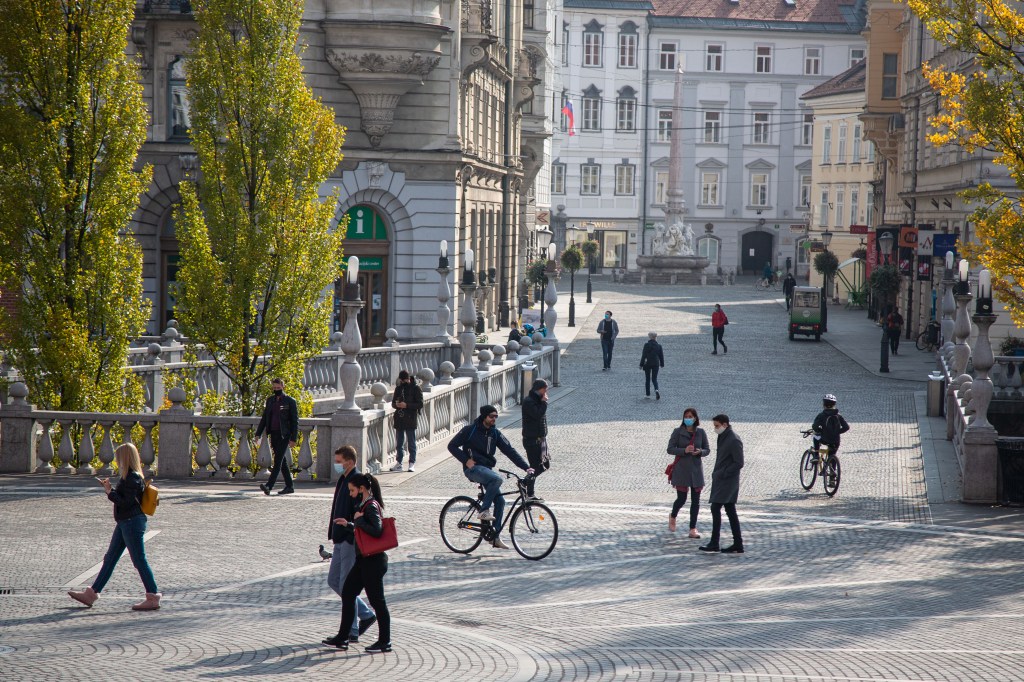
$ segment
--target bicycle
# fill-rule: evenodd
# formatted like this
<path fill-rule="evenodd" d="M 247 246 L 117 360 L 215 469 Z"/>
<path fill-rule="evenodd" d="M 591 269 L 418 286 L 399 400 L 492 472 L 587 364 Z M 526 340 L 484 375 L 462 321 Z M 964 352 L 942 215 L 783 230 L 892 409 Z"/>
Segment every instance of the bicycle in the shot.
<path fill-rule="evenodd" d="M 777 276 L 771 279 L 762 277 L 755 282 L 754 287 L 755 291 L 766 291 L 771 290 L 778 291 L 781 287 L 780 279 Z"/>
<path fill-rule="evenodd" d="M 510 537 L 515 550 L 526 559 L 536 561 L 544 558 L 554 550 L 558 536 L 558 526 L 556 518 L 551 509 L 542 503 L 528 499 L 526 492 L 527 478 L 506 470 L 498 469 L 507 479 L 514 477 L 517 482 L 517 491 L 501 492 L 502 497 L 517 496 L 508 511 Z M 449 500 L 441 510 L 439 518 L 440 534 L 445 545 L 454 553 L 469 554 L 485 540 L 492 541 L 498 534 L 491 522 L 478 520 L 484 494 L 482 486 L 477 485 L 480 490 L 475 500 L 468 496 L 457 496 Z"/>
<path fill-rule="evenodd" d="M 800 481 L 804 490 L 811 490 L 818 476 L 821 475 L 826 495 L 833 498 L 838 490 L 841 478 L 841 465 L 837 454 L 831 454 L 829 446 L 818 442 L 817 447 L 812 446 L 805 450 L 801 458 L 800 467 Z M 805 439 L 813 434 L 813 430 L 800 431 Z"/>
<path fill-rule="evenodd" d="M 939 335 L 941 327 L 940 323 L 935 320 L 930 320 L 923 331 L 918 336 L 916 340 L 916 349 L 921 350 L 934 351 L 939 345 Z"/>

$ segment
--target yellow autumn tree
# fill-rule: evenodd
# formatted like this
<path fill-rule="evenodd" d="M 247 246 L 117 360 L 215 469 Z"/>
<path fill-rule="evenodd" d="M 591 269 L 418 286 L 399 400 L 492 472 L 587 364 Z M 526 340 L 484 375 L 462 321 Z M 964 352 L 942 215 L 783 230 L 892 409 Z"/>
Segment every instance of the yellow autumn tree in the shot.
<path fill-rule="evenodd" d="M 928 32 L 940 43 L 961 53 L 955 69 L 936 63 L 923 65 L 923 74 L 941 99 L 941 112 L 929 120 L 933 130 L 928 141 L 938 146 L 955 144 L 972 153 L 984 149 L 995 153 L 994 161 L 1007 169 L 1016 186 L 1016 191 L 1008 192 L 985 183 L 963 195 L 978 205 L 972 217 L 977 226 L 978 244 L 962 245 L 969 256 L 978 260 L 993 273 L 993 288 L 1007 307 L 1016 325 L 1024 326 L 1024 154 L 1024 17 L 1017 10 L 1017 4 L 993 0 L 908 0 L 908 4 L 921 20 Z"/>

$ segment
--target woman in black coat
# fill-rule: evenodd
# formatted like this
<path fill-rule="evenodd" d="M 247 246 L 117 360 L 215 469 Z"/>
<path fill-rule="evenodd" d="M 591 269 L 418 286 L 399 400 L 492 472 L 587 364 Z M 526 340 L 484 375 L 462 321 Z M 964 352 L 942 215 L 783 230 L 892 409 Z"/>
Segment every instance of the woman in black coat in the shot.
<path fill-rule="evenodd" d="M 740 479 L 740 471 L 744 465 L 743 443 L 732 429 L 727 415 L 719 414 L 713 418 L 714 430 L 718 434 L 716 463 L 712 475 L 712 486 L 710 497 L 713 524 L 712 535 L 708 544 L 699 548 L 703 552 L 744 553 L 742 536 L 735 505 L 738 498 Z M 719 545 L 721 525 L 721 511 L 724 506 L 729 520 L 734 544 L 720 550 Z"/>
<path fill-rule="evenodd" d="M 677 491 L 677 497 L 673 505 L 669 521 L 669 530 L 674 532 L 676 528 L 676 517 L 687 499 L 688 492 L 692 490 L 689 520 L 689 537 L 697 539 L 701 537 L 696 528 L 700 505 L 700 496 L 705 484 L 702 461 L 710 452 L 709 443 L 705 431 L 699 427 L 700 422 L 696 409 L 688 406 L 684 411 L 682 424 L 672 432 L 666 452 L 675 457 L 670 476 L 670 482 Z"/>

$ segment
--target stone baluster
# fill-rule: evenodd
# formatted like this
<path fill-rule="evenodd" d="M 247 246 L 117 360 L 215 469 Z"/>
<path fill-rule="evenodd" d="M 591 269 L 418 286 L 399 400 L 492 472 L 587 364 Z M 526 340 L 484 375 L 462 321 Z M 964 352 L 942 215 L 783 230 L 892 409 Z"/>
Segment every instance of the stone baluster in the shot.
<path fill-rule="evenodd" d="M 72 474 L 76 471 L 71 463 L 77 458 L 71 433 L 75 424 L 74 420 L 60 420 L 59 423 L 61 430 L 61 439 L 58 449 L 58 456 L 61 461 L 61 464 L 57 471 L 58 474 Z"/>
<path fill-rule="evenodd" d="M 483 349 L 478 352 L 478 360 L 477 371 L 484 372 L 489 370 L 493 355 L 490 351 Z"/>
<path fill-rule="evenodd" d="M 507 350 L 506 359 L 508 360 L 515 361 L 519 359 L 519 355 L 518 353 L 520 346 L 519 342 L 514 341 L 509 341 L 506 345 Z"/>
<path fill-rule="evenodd" d="M 942 319 L 941 321 L 942 345 L 941 349 L 944 355 L 948 357 L 954 346 L 954 333 L 956 305 L 953 294 L 953 288 L 955 281 L 955 270 L 948 268 L 944 268 L 944 275 L 942 279 L 943 293 L 941 304 Z"/>
<path fill-rule="evenodd" d="M 102 465 L 96 472 L 97 476 L 108 477 L 114 473 L 110 463 L 114 460 L 114 449 L 111 435 L 111 431 L 115 423 L 114 421 L 101 421 L 97 424 L 104 430 L 98 455 Z M 119 471 L 118 474 L 123 477 L 125 472 Z"/>
<path fill-rule="evenodd" d="M 451 297 L 451 292 L 447 278 L 450 271 L 447 265 L 447 258 L 443 258 L 445 265 L 436 269 L 440 277 L 437 296 L 439 303 L 437 311 L 438 332 L 436 336 L 437 340 L 447 344 L 451 342 L 451 338 L 448 333 L 448 325 L 451 314 L 451 310 L 447 303 Z"/>
<path fill-rule="evenodd" d="M 503 358 L 505 354 L 505 347 L 501 345 L 494 345 L 491 350 L 493 357 L 492 366 L 501 366 L 503 363 Z"/>
<path fill-rule="evenodd" d="M 435 374 L 430 368 L 424 367 L 416 373 L 416 377 L 420 380 L 421 391 L 425 394 L 430 393 L 433 387 L 432 384 Z"/>
<path fill-rule="evenodd" d="M 53 474 L 56 470 L 52 464 L 55 455 L 52 438 L 51 429 L 54 419 L 46 419 L 38 421 L 43 430 L 41 436 L 37 450 L 37 458 L 40 463 L 35 470 L 35 473 Z"/>
<path fill-rule="evenodd" d="M 362 348 L 362 341 L 357 319 L 358 311 L 364 306 L 358 295 L 358 284 L 345 284 L 346 295 L 341 304 L 346 313 L 346 319 L 342 342 L 342 349 L 345 354 L 345 359 L 340 369 L 342 387 L 345 398 L 339 410 L 347 412 L 359 412 L 360 410 L 355 401 L 356 394 L 361 374 L 361 369 L 357 359 L 359 352 Z M 354 293 L 348 290 L 355 288 Z"/>
<path fill-rule="evenodd" d="M 455 364 L 446 360 L 441 363 L 439 367 L 440 377 L 439 384 L 444 385 L 450 385 L 452 382 L 452 377 L 455 371 Z"/>
<path fill-rule="evenodd" d="M 400 361 L 401 357 L 398 351 L 400 344 L 398 340 L 398 334 L 396 329 L 388 328 L 385 332 L 386 340 L 382 346 L 392 349 L 383 357 L 388 365 L 388 371 L 386 377 L 387 383 L 392 385 L 397 382 L 399 372 L 401 371 Z"/>
<path fill-rule="evenodd" d="M 209 466 L 213 460 L 213 452 L 209 440 L 209 431 L 212 424 L 206 423 L 197 423 L 196 428 L 199 433 L 199 438 L 196 449 L 195 460 L 197 465 L 196 478 L 205 478 L 209 476 Z"/>
<path fill-rule="evenodd" d="M 546 332 L 546 337 L 543 337 L 543 345 L 555 346 L 559 344 L 556 334 L 555 329 L 558 317 L 555 307 L 558 300 L 558 296 L 555 281 L 555 277 L 549 275 L 547 286 L 545 290 L 544 298 L 547 308 L 544 313 Z"/>
<path fill-rule="evenodd" d="M 144 421 L 139 424 L 144 430 L 144 436 L 142 444 L 139 450 L 140 454 L 140 459 L 143 466 L 143 475 L 149 477 L 154 475 L 153 465 L 155 461 L 155 450 L 153 436 L 153 430 L 156 425 L 156 421 Z"/>
<path fill-rule="evenodd" d="M 270 442 L 270 436 L 267 432 L 261 444 L 257 447 L 256 459 L 259 470 L 256 477 L 262 480 L 268 478 L 270 469 L 273 465 L 274 455 Z"/>
<path fill-rule="evenodd" d="M 92 439 L 92 427 L 95 423 L 91 420 L 85 419 L 76 421 L 82 427 L 82 435 L 78 452 L 78 460 L 79 464 L 76 470 L 76 474 L 95 475 L 95 470 L 91 463 L 95 456 L 95 448 Z"/>
<path fill-rule="evenodd" d="M 972 385 L 972 402 L 976 415 L 967 429 L 974 431 L 993 428 L 987 418 L 987 412 L 993 396 L 993 383 L 988 374 L 994 363 L 994 357 L 989 336 L 989 329 L 996 320 L 996 315 L 976 314 L 971 317 L 979 330 L 973 353 L 973 364 L 975 375 Z"/>
<path fill-rule="evenodd" d="M 476 370 L 473 366 L 473 351 L 475 347 L 476 339 L 475 327 L 477 314 L 474 300 L 478 288 L 471 277 L 473 273 L 468 273 L 468 283 L 464 282 L 461 286 L 464 295 L 460 313 L 460 322 L 464 328 L 459 337 L 462 353 L 460 366 L 456 372 L 457 376 L 475 376 Z"/>
<path fill-rule="evenodd" d="M 252 479 L 254 476 L 250 469 L 252 462 L 252 453 L 249 438 L 250 426 L 246 425 L 238 425 L 234 427 L 238 445 L 235 456 L 235 461 L 239 468 L 235 478 L 248 479 Z M 263 479 L 264 475 L 269 476 L 269 468 L 263 467 L 257 458 L 257 464 L 260 468 L 254 477 Z M 265 440 L 269 441 L 269 437 Z"/>
<path fill-rule="evenodd" d="M 218 434 L 218 443 L 216 455 L 217 470 L 215 474 L 215 478 L 228 479 L 232 477 L 230 470 L 232 455 L 230 445 L 230 437 L 231 427 L 228 425 L 219 425 L 215 428 Z"/>
<path fill-rule="evenodd" d="M 311 441 L 312 433 L 315 427 L 312 424 L 308 425 L 299 424 L 299 429 L 301 441 L 298 458 L 298 466 L 299 472 L 296 478 L 303 480 L 312 480 L 313 476 L 313 459 L 311 445 Z"/>

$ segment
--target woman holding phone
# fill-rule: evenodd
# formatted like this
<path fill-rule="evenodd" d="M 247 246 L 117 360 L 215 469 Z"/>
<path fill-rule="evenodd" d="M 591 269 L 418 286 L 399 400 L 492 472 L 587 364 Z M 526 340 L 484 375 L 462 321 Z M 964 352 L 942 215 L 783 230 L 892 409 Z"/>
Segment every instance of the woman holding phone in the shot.
<path fill-rule="evenodd" d="M 133 444 L 125 443 L 116 448 L 115 457 L 121 478 L 116 487 L 112 486 L 108 478 L 97 478 L 105 489 L 108 498 L 114 505 L 114 517 L 116 524 L 110 544 L 99 573 L 91 586 L 82 591 L 68 591 L 69 596 L 89 607 L 93 605 L 111 576 L 123 552 L 126 548 L 146 590 L 146 599 L 132 606 L 133 610 L 155 610 L 160 608 L 160 594 L 146 557 L 143 541 L 147 525 L 147 518 L 140 506 L 145 485 L 139 453 Z"/>

